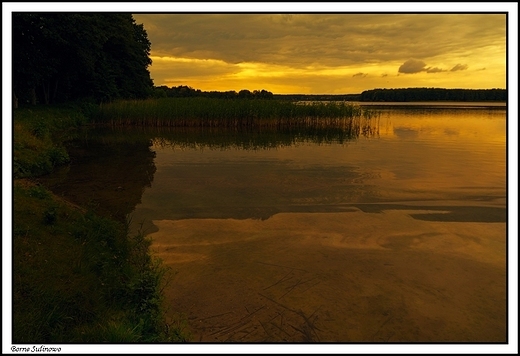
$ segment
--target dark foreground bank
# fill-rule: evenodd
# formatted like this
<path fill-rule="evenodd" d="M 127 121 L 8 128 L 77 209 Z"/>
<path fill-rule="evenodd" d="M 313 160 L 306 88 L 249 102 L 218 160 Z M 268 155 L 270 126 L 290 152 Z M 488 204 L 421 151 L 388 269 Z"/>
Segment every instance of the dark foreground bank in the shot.
<path fill-rule="evenodd" d="M 126 222 L 118 221 L 99 215 L 94 208 L 77 206 L 53 194 L 37 181 L 37 177 L 51 172 L 54 168 L 68 163 L 69 159 L 64 143 L 74 134 L 75 129 L 88 123 L 89 106 L 36 107 L 15 110 L 13 130 L 13 194 L 12 269 L 12 343 L 92 343 L 115 342 L 183 342 L 190 338 L 180 322 L 171 325 L 166 322 L 162 305 L 162 289 L 170 277 L 169 270 L 149 254 L 150 241 L 141 234 L 129 236 Z"/>

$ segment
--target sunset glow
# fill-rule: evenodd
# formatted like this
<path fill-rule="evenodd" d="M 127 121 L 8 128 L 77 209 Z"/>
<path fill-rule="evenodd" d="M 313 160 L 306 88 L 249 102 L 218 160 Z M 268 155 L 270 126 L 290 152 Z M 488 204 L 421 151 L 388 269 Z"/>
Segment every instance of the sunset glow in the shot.
<path fill-rule="evenodd" d="M 207 91 L 248 90 L 265 89 L 277 93 L 342 94 L 356 93 L 375 88 L 430 87 L 484 89 L 506 87 L 506 13 L 484 14 L 421 14 L 352 13 L 322 14 L 202 14 L 135 14 L 134 18 L 145 27 L 152 45 L 151 56 L 153 63 L 150 70 L 155 85 L 177 86 L 184 85 Z"/>

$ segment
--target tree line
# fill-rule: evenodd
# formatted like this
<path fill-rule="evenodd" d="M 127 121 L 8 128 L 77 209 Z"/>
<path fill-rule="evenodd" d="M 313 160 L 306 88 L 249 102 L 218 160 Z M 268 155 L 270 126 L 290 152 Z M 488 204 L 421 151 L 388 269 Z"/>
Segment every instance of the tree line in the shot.
<path fill-rule="evenodd" d="M 296 101 L 360 101 L 360 94 L 275 94 L 274 97 L 276 99 Z"/>
<path fill-rule="evenodd" d="M 47 13 L 17 12 L 12 14 L 12 61 L 13 97 L 14 103 L 45 104 L 56 103 L 88 98 L 99 102 L 122 98 L 144 98 L 151 95 L 154 86 L 148 68 L 152 62 L 149 55 L 151 44 L 142 24 L 137 24 L 130 13 Z"/>
<path fill-rule="evenodd" d="M 188 86 L 182 85 L 177 87 L 158 86 L 154 87 L 153 96 L 157 98 L 172 97 L 204 97 L 208 98 L 231 99 L 273 99 L 274 95 L 273 93 L 263 89 L 250 91 L 251 90 L 244 89 L 237 92 L 233 90 L 227 91 L 202 91 L 199 89 L 195 89 Z"/>
<path fill-rule="evenodd" d="M 359 94 L 277 94 L 264 90 L 255 90 L 252 92 L 248 90 L 234 91 L 203 91 L 186 86 L 181 85 L 176 87 L 170 87 L 164 86 L 154 87 L 154 97 L 203 97 L 233 99 L 237 98 L 258 99 L 270 99 L 296 101 L 349 101 L 372 102 L 408 102 L 431 101 L 465 101 L 469 102 L 488 101 L 498 101 L 503 102 L 507 101 L 507 91 L 504 89 L 455 89 L 431 88 L 376 89 L 367 90 Z"/>
<path fill-rule="evenodd" d="M 434 101 L 465 101 L 469 102 L 484 101 L 507 101 L 507 91 L 504 89 L 454 89 L 432 88 L 405 88 L 401 89 L 375 89 L 363 91 L 360 95 L 360 101 L 382 102 L 401 102 Z"/>

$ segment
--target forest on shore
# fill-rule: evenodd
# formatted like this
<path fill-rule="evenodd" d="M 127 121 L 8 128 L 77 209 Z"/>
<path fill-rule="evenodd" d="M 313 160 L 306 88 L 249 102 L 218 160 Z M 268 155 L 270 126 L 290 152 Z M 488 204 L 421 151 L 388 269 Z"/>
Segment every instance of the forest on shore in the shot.
<path fill-rule="evenodd" d="M 154 87 L 154 97 L 199 97 L 229 99 L 269 99 L 299 101 L 347 101 L 370 102 L 408 102 L 441 101 L 474 102 L 480 101 L 507 102 L 507 91 L 504 89 L 457 89 L 435 88 L 409 88 L 387 89 L 373 89 L 364 91 L 359 94 L 275 94 L 264 89 L 251 91 L 243 89 L 238 92 L 232 90 L 228 91 L 203 91 L 184 85 L 175 87 L 159 86 Z"/>
<path fill-rule="evenodd" d="M 454 101 L 469 102 L 492 101 L 498 101 L 503 102 L 507 101 L 507 91 L 504 89 L 456 89 L 434 88 L 405 88 L 401 89 L 375 89 L 364 91 L 359 95 L 359 101 L 365 102 L 369 101 L 374 102 L 410 102 L 433 101 Z"/>

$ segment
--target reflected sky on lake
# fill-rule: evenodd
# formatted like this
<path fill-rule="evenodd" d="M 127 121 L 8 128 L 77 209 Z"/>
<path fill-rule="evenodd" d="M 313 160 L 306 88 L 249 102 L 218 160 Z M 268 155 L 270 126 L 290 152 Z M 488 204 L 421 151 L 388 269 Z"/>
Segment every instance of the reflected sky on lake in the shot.
<path fill-rule="evenodd" d="M 150 219 L 210 218 L 267 218 L 275 213 L 307 210 L 315 212 L 318 206 L 329 206 L 336 211 L 337 205 L 413 201 L 449 201 L 458 205 L 482 200 L 504 202 L 506 188 L 505 171 L 505 110 L 491 110 L 393 109 L 383 110 L 378 121 L 378 135 L 363 137 L 339 144 L 332 142 L 318 144 L 307 141 L 266 149 L 246 150 L 230 146 L 217 148 L 209 147 L 202 141 L 191 149 L 170 140 L 169 145 L 151 145 L 156 154 L 155 163 L 157 169 L 152 187 L 146 189 L 134 215 L 137 220 Z"/>
<path fill-rule="evenodd" d="M 505 341 L 506 309 L 506 109 L 449 109 L 407 108 L 380 108 L 380 115 L 370 123 L 368 131 L 359 135 L 331 130 L 320 131 L 310 128 L 304 132 L 200 130 L 127 128 L 87 131 L 70 144 L 71 165 L 41 180 L 56 193 L 82 205 L 92 204 L 97 212 L 118 218 L 124 212 L 131 219 L 130 234 L 141 230 L 152 240 L 151 253 L 175 272 L 164 293 L 169 318 L 175 319 L 179 310 L 185 314 L 195 342 L 248 341 L 334 342 L 441 341 Z"/>
<path fill-rule="evenodd" d="M 184 310 L 195 339 L 204 342 L 284 342 L 382 342 L 503 341 L 505 336 L 506 182 L 506 123 L 504 110 L 393 110 L 382 111 L 377 123 L 377 135 L 361 136 L 344 142 L 303 140 L 291 144 L 248 150 L 235 146 L 211 146 L 201 140 L 190 149 L 182 142 L 154 146 L 156 171 L 152 186 L 146 189 L 133 215 L 152 240 L 152 253 L 175 271 L 172 286 L 165 289 L 166 301 L 173 311 Z"/>

